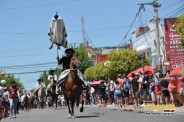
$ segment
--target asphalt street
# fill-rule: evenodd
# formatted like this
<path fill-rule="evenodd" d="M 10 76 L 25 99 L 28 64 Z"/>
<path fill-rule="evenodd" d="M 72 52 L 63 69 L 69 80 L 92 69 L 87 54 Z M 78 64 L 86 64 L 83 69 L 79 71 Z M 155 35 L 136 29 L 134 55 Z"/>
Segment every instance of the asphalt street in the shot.
<path fill-rule="evenodd" d="M 75 109 L 75 117 L 77 117 L 73 119 L 68 117 L 68 109 L 66 108 L 59 108 L 56 110 L 52 108 L 38 109 L 33 109 L 29 111 L 25 112 L 26 111 L 20 111 L 20 114 L 17 115 L 17 118 L 13 119 L 15 118 L 10 119 L 8 118 L 2 119 L 3 122 L 62 122 L 109 122 L 155 122 L 183 122 L 184 120 L 184 116 L 176 114 L 177 115 L 167 115 L 163 116 L 155 115 L 151 115 L 147 116 L 142 113 L 140 113 L 136 111 L 125 111 L 121 109 L 104 108 L 92 107 L 85 107 L 85 109 L 83 113 L 81 113 L 80 114 L 79 109 Z"/>

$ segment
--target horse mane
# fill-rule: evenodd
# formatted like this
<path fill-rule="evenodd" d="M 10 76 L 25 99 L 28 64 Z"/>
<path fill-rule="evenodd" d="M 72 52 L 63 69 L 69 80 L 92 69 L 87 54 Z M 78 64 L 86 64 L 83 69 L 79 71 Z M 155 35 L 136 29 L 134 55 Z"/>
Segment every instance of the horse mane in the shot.
<path fill-rule="evenodd" d="M 80 62 L 78 58 L 74 56 L 71 58 L 70 65 L 70 69 L 77 69 L 79 65 Z"/>

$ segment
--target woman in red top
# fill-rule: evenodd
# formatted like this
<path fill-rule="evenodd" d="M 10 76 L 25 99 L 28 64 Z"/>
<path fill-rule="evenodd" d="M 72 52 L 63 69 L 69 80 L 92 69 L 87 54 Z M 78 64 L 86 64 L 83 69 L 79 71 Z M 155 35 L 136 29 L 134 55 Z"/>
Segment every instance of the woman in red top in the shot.
<path fill-rule="evenodd" d="M 183 101 L 179 95 L 179 91 L 178 86 L 179 81 L 178 76 L 174 76 L 166 79 L 169 80 L 168 89 L 169 90 L 172 103 L 173 104 L 175 105 L 177 102 L 178 101 L 181 107 L 183 105 Z"/>
<path fill-rule="evenodd" d="M 15 119 L 16 117 L 17 104 L 20 97 L 19 90 L 19 88 L 15 81 L 11 81 L 10 83 L 10 87 L 8 89 L 8 93 L 9 91 L 8 97 L 10 104 L 10 118 L 14 117 Z"/>

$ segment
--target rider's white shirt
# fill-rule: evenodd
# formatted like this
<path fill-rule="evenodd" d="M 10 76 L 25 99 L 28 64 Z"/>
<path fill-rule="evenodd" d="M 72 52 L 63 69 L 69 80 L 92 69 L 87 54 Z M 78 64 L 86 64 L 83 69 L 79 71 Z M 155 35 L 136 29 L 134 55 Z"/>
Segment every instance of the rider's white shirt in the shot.
<path fill-rule="evenodd" d="M 53 79 L 57 81 L 57 75 L 48 75 L 48 80 L 50 81 L 51 78 L 55 78 Z"/>
<path fill-rule="evenodd" d="M 45 84 L 44 83 L 40 83 L 39 85 L 38 81 L 35 86 L 35 88 L 40 88 L 41 86 L 45 87 Z"/>

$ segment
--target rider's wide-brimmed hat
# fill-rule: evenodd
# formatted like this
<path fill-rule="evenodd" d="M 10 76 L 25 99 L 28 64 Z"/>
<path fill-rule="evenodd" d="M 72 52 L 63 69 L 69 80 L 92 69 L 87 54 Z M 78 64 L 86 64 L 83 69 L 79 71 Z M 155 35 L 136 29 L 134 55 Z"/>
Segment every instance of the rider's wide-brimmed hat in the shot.
<path fill-rule="evenodd" d="M 50 70 L 49 73 L 54 73 L 55 71 L 54 70 Z"/>
<path fill-rule="evenodd" d="M 42 80 L 43 79 L 38 79 L 37 81 L 41 82 Z"/>
<path fill-rule="evenodd" d="M 13 80 L 11 80 L 10 83 L 17 83 Z"/>
<path fill-rule="evenodd" d="M 75 53 L 74 49 L 70 48 L 69 48 L 65 50 L 65 53 L 67 53 L 71 51 L 73 53 Z"/>

